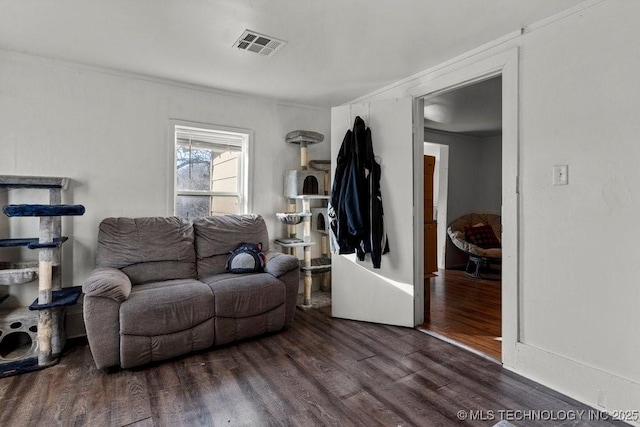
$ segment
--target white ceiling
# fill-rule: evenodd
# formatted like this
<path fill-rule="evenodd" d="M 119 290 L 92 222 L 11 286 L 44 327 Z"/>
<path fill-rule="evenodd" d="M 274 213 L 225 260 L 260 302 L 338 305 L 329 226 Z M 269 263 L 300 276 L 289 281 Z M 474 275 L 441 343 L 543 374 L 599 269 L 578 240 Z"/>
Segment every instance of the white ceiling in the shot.
<path fill-rule="evenodd" d="M 487 80 L 426 98 L 424 104 L 425 128 L 457 133 L 480 138 L 502 135 L 502 80 L 499 76 Z"/>
<path fill-rule="evenodd" d="M 0 0 L 0 48 L 74 62 L 145 74 L 231 91 L 273 98 L 283 101 L 324 106 L 338 105 L 440 63 L 487 42 L 576 5 L 583 0 L 214 0 Z M 288 41 L 284 48 L 271 57 L 264 57 L 235 49 L 231 46 L 246 28 Z"/>

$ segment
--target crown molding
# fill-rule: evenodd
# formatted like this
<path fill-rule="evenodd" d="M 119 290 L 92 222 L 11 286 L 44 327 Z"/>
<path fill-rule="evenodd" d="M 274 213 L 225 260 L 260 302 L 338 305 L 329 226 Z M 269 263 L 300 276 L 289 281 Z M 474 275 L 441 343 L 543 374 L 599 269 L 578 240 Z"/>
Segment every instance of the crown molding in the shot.
<path fill-rule="evenodd" d="M 146 74 L 99 66 L 85 64 L 48 57 L 27 53 L 4 49 L 0 48 L 0 58 L 10 59 L 39 64 L 46 64 L 76 70 L 108 75 L 122 78 L 138 80 L 161 85 L 202 92 L 223 96 L 228 96 L 247 101 L 267 103 L 273 105 L 322 111 L 328 111 L 328 107 L 290 102 L 277 99 L 244 93 L 231 91 L 204 85 L 200 85 Z"/>

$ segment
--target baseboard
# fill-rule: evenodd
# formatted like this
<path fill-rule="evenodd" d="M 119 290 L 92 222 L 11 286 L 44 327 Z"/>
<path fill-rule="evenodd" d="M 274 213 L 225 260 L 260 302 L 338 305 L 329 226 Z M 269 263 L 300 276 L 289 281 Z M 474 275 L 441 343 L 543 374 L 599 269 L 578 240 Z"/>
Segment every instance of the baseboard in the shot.
<path fill-rule="evenodd" d="M 515 366 L 504 365 L 505 368 L 553 389 L 598 410 L 612 414 L 621 413 L 622 419 L 632 425 L 640 426 L 638 402 L 640 402 L 640 383 L 619 376 L 548 351 L 519 342 L 516 346 Z"/>

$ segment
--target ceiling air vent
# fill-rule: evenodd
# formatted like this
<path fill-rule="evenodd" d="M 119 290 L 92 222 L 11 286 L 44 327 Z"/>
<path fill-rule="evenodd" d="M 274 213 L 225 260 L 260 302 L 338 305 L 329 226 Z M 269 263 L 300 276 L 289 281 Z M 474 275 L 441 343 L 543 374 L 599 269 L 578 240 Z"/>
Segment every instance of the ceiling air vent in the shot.
<path fill-rule="evenodd" d="M 264 35 L 250 30 L 245 30 L 238 40 L 234 43 L 234 47 L 238 48 L 238 49 L 266 56 L 271 56 L 285 45 L 287 42 L 273 37 Z"/>

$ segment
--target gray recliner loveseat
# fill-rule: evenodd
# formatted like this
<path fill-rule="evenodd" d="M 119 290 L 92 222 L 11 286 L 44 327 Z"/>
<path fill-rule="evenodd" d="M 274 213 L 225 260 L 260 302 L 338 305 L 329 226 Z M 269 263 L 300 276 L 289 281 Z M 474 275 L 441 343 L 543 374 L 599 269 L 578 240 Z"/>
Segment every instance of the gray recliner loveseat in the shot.
<path fill-rule="evenodd" d="M 268 250 L 268 234 L 263 218 L 256 215 L 230 215 L 203 218 L 192 221 L 173 217 L 131 218 L 107 218 L 100 223 L 95 268 L 83 285 L 84 296 L 84 318 L 91 352 L 98 369 L 113 366 L 129 368 L 250 337 L 279 330 L 293 322 L 299 281 L 299 263 L 296 257 Z M 232 274 L 224 270 L 230 252 L 243 242 L 262 243 L 267 259 L 264 273 Z"/>

